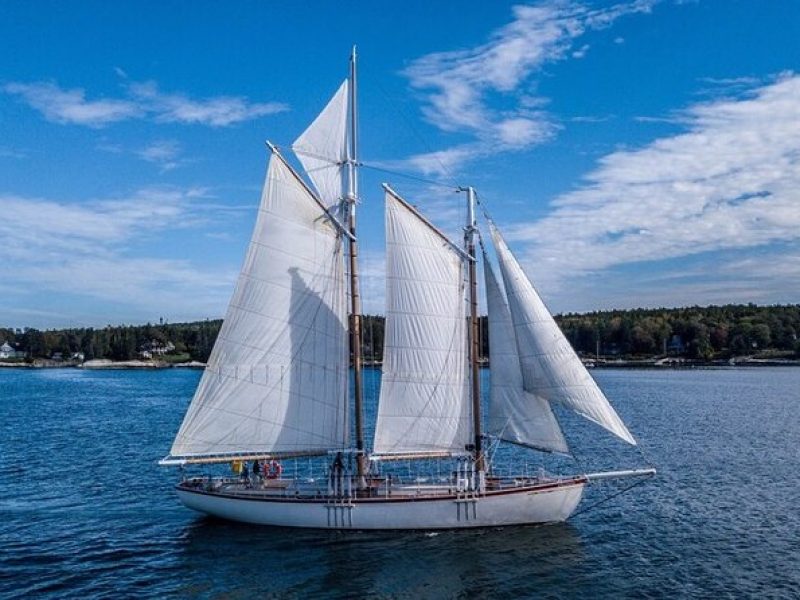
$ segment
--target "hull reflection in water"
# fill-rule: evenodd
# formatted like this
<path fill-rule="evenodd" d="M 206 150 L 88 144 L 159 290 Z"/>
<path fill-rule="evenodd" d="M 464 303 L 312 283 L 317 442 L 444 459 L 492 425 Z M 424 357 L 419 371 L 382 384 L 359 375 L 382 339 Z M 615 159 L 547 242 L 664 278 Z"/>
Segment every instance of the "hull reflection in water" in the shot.
<path fill-rule="evenodd" d="M 434 532 L 399 532 L 352 531 L 344 535 L 336 531 L 327 531 L 260 527 L 205 517 L 194 520 L 184 531 L 178 551 L 178 571 L 191 571 L 191 578 L 185 581 L 184 594 L 205 595 L 223 589 L 228 597 L 394 597 L 431 598 L 483 597 L 526 597 L 542 586 L 568 585 L 566 580 L 587 560 L 582 534 L 568 523 L 515 528 L 455 530 Z"/>

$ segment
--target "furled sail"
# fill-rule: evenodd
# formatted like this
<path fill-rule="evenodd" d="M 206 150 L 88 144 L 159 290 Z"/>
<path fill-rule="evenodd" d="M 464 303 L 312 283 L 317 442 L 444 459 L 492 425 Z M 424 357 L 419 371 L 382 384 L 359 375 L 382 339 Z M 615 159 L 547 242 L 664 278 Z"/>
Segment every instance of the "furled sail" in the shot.
<path fill-rule="evenodd" d="M 426 453 L 463 453 L 471 438 L 471 410 L 469 397 L 466 293 L 464 259 L 445 237 L 404 201 L 387 189 L 386 198 L 386 327 L 383 372 L 373 452 L 379 455 Z"/>
<path fill-rule="evenodd" d="M 261 453 L 269 454 L 317 452 L 344 447 L 348 441 L 347 388 L 348 379 L 346 291 L 343 264 L 343 242 L 320 203 L 310 194 L 279 156 L 271 157 L 257 221 L 242 270 L 207 367 L 171 449 L 171 459 Z"/>
<path fill-rule="evenodd" d="M 309 176 L 326 206 L 331 207 L 339 202 L 343 194 L 343 179 L 347 155 L 348 83 L 346 79 L 333 97 L 314 121 L 291 146 Z"/>
<path fill-rule="evenodd" d="M 635 440 L 579 359 L 495 227 L 490 222 L 490 228 L 504 283 L 515 334 L 522 371 L 522 377 L 525 390 L 551 402 L 558 402 L 601 426 L 630 444 L 636 445 Z"/>
<path fill-rule="evenodd" d="M 568 447 L 558 423 L 548 402 L 535 394 L 524 390 L 519 358 L 511 316 L 506 300 L 487 258 L 484 253 L 484 272 L 485 276 L 491 361 L 490 371 L 491 375 L 489 415 L 486 432 L 507 441 L 547 451 L 567 453 Z"/>

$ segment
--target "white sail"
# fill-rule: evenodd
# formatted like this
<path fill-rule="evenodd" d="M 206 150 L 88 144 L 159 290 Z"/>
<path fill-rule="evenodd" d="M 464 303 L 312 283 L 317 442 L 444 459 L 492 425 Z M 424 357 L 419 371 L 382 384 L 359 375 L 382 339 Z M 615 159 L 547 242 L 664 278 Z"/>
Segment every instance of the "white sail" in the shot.
<path fill-rule="evenodd" d="M 377 454 L 435 453 L 463 453 L 471 435 L 471 409 L 469 399 L 466 294 L 463 258 L 446 239 L 405 202 L 387 190 L 386 199 L 386 325 L 383 372 L 373 451 Z"/>
<path fill-rule="evenodd" d="M 491 362 L 490 399 L 487 432 L 507 441 L 547 451 L 567 453 L 568 447 L 558 423 L 548 402 L 535 394 L 524 390 L 519 358 L 511 316 L 506 300 L 487 258 L 484 253 L 484 268 L 487 302 Z"/>
<path fill-rule="evenodd" d="M 343 196 L 343 179 L 347 156 L 348 81 L 346 79 L 320 114 L 294 143 L 292 147 L 303 167 L 311 179 L 325 205 L 329 207 L 337 204 Z"/>
<path fill-rule="evenodd" d="M 321 451 L 345 446 L 348 442 L 346 292 L 343 265 L 343 245 L 340 235 L 319 204 L 278 156 L 271 159 L 256 225 L 239 279 L 207 367 L 171 449 L 171 457 L 191 457 L 251 453 L 295 453 Z"/>
<path fill-rule="evenodd" d="M 490 222 L 490 228 L 502 274 L 512 318 L 522 371 L 523 382 L 525 390 L 551 402 L 558 402 L 599 425 L 629 443 L 635 445 L 635 440 L 586 369 L 557 325 L 541 299 L 495 227 Z"/>

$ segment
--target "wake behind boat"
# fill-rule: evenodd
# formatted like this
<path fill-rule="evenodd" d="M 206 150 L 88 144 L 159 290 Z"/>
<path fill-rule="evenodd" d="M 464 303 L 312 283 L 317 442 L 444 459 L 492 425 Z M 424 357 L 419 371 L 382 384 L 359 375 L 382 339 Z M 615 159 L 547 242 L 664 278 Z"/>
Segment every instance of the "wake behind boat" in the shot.
<path fill-rule="evenodd" d="M 582 415 L 631 445 L 636 441 L 577 357 L 493 223 L 488 226 L 500 272 L 497 276 L 486 248 L 482 252 L 492 359 L 489 412 L 485 429 L 482 424 L 478 362 L 478 310 L 475 191 L 467 186 L 464 244 L 453 242 L 386 184 L 386 329 L 382 379 L 372 451 L 368 455 L 364 438 L 361 311 L 358 275 L 356 61 L 353 51 L 350 74 L 323 111 L 291 147 L 310 180 L 309 184 L 273 145 L 257 221 L 238 282 L 208 364 L 169 454 L 160 464 L 177 465 L 256 462 L 254 472 L 236 477 L 197 477 L 184 479 L 177 487 L 178 496 L 189 508 L 235 521 L 296 527 L 374 529 L 434 529 L 546 523 L 566 520 L 580 503 L 585 485 L 593 479 L 653 475 L 653 469 L 564 476 L 496 475 L 485 448 L 487 436 L 534 450 L 569 454 L 569 448 L 551 406 L 555 402 Z M 324 477 L 313 481 L 258 469 L 262 462 L 326 455 L 331 463 Z M 433 481 L 404 481 L 380 473 L 383 462 L 447 460 L 447 473 Z M 354 444 L 351 440 L 350 364 L 353 374 Z"/>

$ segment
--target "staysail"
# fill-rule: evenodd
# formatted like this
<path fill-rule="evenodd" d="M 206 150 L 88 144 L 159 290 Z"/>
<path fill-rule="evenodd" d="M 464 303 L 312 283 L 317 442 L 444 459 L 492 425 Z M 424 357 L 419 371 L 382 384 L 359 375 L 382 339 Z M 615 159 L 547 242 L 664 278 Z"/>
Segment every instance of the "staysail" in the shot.
<path fill-rule="evenodd" d="M 491 343 L 490 386 L 489 415 L 486 432 L 506 441 L 552 452 L 568 453 L 568 447 L 558 423 L 548 402 L 539 396 L 524 389 L 519 357 L 514 335 L 514 328 L 506 300 L 487 257 L 484 252 L 484 269 L 488 315 L 489 338 Z"/>
<path fill-rule="evenodd" d="M 319 193 L 320 197 L 327 207 L 337 205 L 343 195 L 343 179 L 347 156 L 347 122 L 349 83 L 346 79 L 324 109 L 294 143 L 292 149 Z"/>
<path fill-rule="evenodd" d="M 521 364 L 524 389 L 550 402 L 558 402 L 601 426 L 630 444 L 637 443 L 586 369 L 559 328 L 531 283 L 514 257 L 497 229 L 490 221 L 490 228 L 506 292 Z"/>
<path fill-rule="evenodd" d="M 383 372 L 373 451 L 376 455 L 463 453 L 471 438 L 471 411 L 469 395 L 469 367 L 467 337 L 467 312 L 464 258 L 446 238 L 404 201 L 387 188 L 386 199 L 386 327 Z"/>
<path fill-rule="evenodd" d="M 205 371 L 173 445 L 170 460 L 248 454 L 315 453 L 348 445 L 347 383 L 348 379 L 346 290 L 343 264 L 343 242 L 339 231 L 322 206 L 277 154 L 270 161 L 256 225 L 231 302 Z"/>

